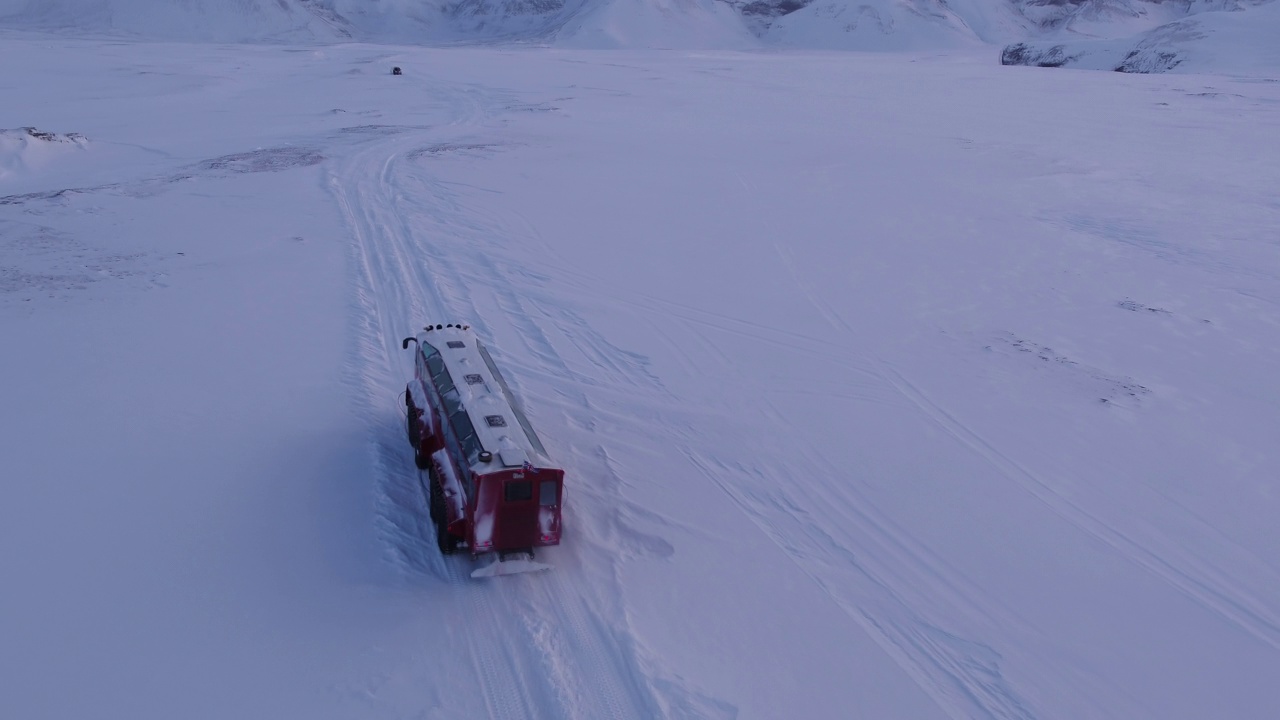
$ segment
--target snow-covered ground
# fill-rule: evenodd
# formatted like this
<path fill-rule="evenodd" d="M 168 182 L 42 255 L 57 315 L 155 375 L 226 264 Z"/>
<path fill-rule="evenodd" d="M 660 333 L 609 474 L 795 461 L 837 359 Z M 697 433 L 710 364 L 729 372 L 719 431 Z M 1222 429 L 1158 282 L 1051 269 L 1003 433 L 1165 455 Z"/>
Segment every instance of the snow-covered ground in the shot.
<path fill-rule="evenodd" d="M 1280 84 L 1262 79 L 1062 72 L 996 65 L 992 48 L 941 55 L 227 46 L 75 40 L 2 33 L 0 115 L 0 469 L 0 681 L 6 718 L 787 718 L 1267 718 L 1280 706 L 1280 457 L 1275 449 L 1280 417 Z M 398 341 L 429 320 L 475 324 L 567 474 L 565 543 L 540 555 L 554 572 L 474 582 L 467 559 L 438 556 L 397 399 L 412 368 Z"/>

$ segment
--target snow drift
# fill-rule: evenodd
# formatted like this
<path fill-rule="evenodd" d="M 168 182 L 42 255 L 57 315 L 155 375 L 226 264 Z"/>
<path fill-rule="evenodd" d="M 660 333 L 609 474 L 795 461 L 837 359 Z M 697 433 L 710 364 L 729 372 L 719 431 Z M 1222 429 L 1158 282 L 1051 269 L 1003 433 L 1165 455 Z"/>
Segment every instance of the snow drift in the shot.
<path fill-rule="evenodd" d="M 40 170 L 61 157 L 81 149 L 87 144 L 87 140 L 78 133 L 59 134 L 39 130 L 33 126 L 20 128 L 0 130 L 0 180 L 5 180 L 12 176 Z"/>

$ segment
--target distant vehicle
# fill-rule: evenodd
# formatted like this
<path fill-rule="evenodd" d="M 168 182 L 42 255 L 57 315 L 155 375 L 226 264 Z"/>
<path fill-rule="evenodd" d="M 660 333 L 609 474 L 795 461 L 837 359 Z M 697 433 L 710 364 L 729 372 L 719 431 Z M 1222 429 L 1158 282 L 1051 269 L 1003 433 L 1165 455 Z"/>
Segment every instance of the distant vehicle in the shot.
<path fill-rule="evenodd" d="M 427 471 L 426 487 L 440 551 L 447 556 L 462 548 L 469 549 L 474 560 L 483 555 L 497 556 L 494 562 L 471 573 L 476 578 L 546 569 L 551 567 L 534 561 L 534 548 L 560 544 L 564 470 L 552 466 L 543 446 L 489 354 L 469 326 L 454 324 L 427 326 L 415 337 L 403 338 L 402 349 L 415 342 L 415 376 L 406 388 L 407 432 L 418 469 Z"/>

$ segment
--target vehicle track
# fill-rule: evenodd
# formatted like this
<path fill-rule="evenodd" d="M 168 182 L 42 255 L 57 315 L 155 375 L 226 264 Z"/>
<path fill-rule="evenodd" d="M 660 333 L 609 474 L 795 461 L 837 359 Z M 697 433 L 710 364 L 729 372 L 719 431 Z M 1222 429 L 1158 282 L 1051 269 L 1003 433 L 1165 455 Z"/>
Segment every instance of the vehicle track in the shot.
<path fill-rule="evenodd" d="M 378 456 L 375 463 L 385 488 L 402 488 L 408 461 L 384 457 L 404 442 L 399 422 L 385 421 L 406 365 L 398 340 L 414 331 L 413 323 L 435 320 L 470 321 L 485 334 L 522 342 L 546 375 L 569 380 L 571 402 L 585 427 L 592 406 L 581 389 L 594 379 L 573 372 L 558 348 L 570 346 L 603 360 L 615 351 L 569 313 L 552 321 L 555 341 L 542 330 L 547 310 L 529 302 L 517 289 L 529 282 L 487 254 L 507 230 L 492 223 L 483 209 L 425 172 L 411 157 L 421 147 L 435 147 L 476 131 L 511 102 L 500 92 L 488 96 L 473 86 L 438 93 L 456 92 L 458 113 L 449 125 L 390 134 L 362 143 L 330 173 L 329 186 L 352 232 L 357 348 L 351 360 L 353 376 L 359 379 Z M 405 573 L 435 573 L 466 606 L 460 616 L 477 620 L 455 637 L 463 637 L 490 718 L 649 718 L 660 714 L 650 686 L 639 667 L 621 615 L 598 588 L 589 595 L 583 589 L 614 583 L 610 559 L 588 555 L 608 552 L 567 545 L 579 568 L 606 573 L 606 577 L 567 577 L 575 568 L 562 568 L 549 573 L 484 582 L 470 579 L 470 560 L 435 556 L 430 527 L 404 517 L 425 512 L 421 497 L 409 508 L 399 492 L 386 494 L 386 526 L 400 528 L 386 537 L 399 558 L 420 558 L 404 566 Z M 613 379 L 652 384 L 654 378 L 637 371 L 633 360 L 622 357 L 612 369 Z M 461 656 L 456 650 L 442 649 L 442 657 Z"/>
<path fill-rule="evenodd" d="M 488 237 L 504 235 L 504 228 L 486 226 L 483 209 L 470 206 L 443 184 L 420 174 L 400 176 L 394 168 L 414 142 L 398 138 L 382 162 L 376 187 L 365 190 L 367 198 L 396 197 L 389 209 L 375 201 L 365 203 L 381 215 L 367 224 L 381 229 L 388 247 L 370 261 L 381 264 L 375 281 L 397 286 L 390 297 L 424 317 L 441 316 L 430 308 L 444 308 L 484 329 L 485 335 L 514 334 L 523 344 L 523 349 L 555 382 L 576 425 L 589 431 L 598 421 L 599 409 L 588 394 L 621 386 L 662 395 L 667 393 L 643 360 L 609 344 L 553 296 L 542 297 L 535 287 L 518 293 L 515 274 L 529 271 L 505 267 Z M 744 497 L 727 476 L 741 474 L 742 468 L 703 469 L 708 476 L 833 598 L 955 716 L 1023 720 L 1033 716 L 991 663 L 975 659 L 976 642 L 964 641 L 917 616 L 893 590 L 893 582 L 861 567 L 862 583 L 878 589 L 860 602 L 834 594 L 823 575 L 836 576 L 849 572 L 839 561 L 851 541 L 824 536 L 818 549 L 798 547 L 789 537 L 813 537 L 825 524 L 805 521 L 800 529 L 781 522 L 775 507 L 765 508 Z M 541 586 L 545 605 L 561 604 L 560 632 L 545 632 L 549 620 L 527 603 L 523 607 L 530 638 L 541 650 L 542 675 L 560 682 L 549 694 L 564 704 L 557 709 L 562 717 L 648 717 L 656 714 L 652 690 L 630 682 L 637 674 L 634 656 L 606 622 L 580 602 L 562 603 L 575 592 L 559 574 Z M 630 304 L 649 317 L 674 317 L 694 327 L 709 327 L 839 362 L 851 372 L 882 388 L 863 391 L 872 399 L 893 394 L 877 370 L 848 360 L 841 346 L 802 334 L 778 330 L 649 297 L 614 297 L 613 301 Z M 891 535 L 880 539 L 881 547 L 898 546 L 895 558 L 917 568 L 922 556 L 902 551 L 903 538 Z M 512 700 L 489 708 L 496 715 L 530 707 Z M 411 228 L 431 231 L 439 242 L 415 244 Z M 410 298 L 404 288 L 430 288 L 429 297 Z M 494 675 L 491 661 L 480 660 L 477 665 L 484 676 Z M 609 294 L 597 292 L 584 277 L 580 288 L 592 296 Z M 572 349 L 582 361 L 568 362 L 560 348 Z M 674 431 L 686 438 L 697 435 L 687 424 Z M 873 517 L 863 517 L 869 527 L 881 527 Z M 787 514 L 796 519 L 799 506 L 792 504 Z M 697 467 L 700 462 L 690 448 L 689 459 Z M 572 664 L 577 672 L 565 672 L 562 667 Z M 935 564 L 927 574 L 943 573 Z"/>
<path fill-rule="evenodd" d="M 1074 526 L 1103 542 L 1125 558 L 1169 584 L 1193 601 L 1271 647 L 1280 649 L 1280 616 L 1261 599 L 1253 597 L 1233 580 L 1208 565 L 1194 567 L 1174 559 L 1180 552 L 1167 548 L 1156 548 L 1112 525 L 1056 490 L 1050 483 L 999 450 L 928 398 L 926 394 L 895 370 L 889 368 L 884 372 L 887 379 L 926 416 L 944 430 Z M 1252 566 L 1257 577 L 1275 575 L 1265 564 L 1259 562 L 1234 545 L 1224 541 L 1216 543 L 1215 553 L 1233 555 L 1233 567 Z"/>
<path fill-rule="evenodd" d="M 781 479 L 792 476 L 834 476 L 837 472 L 811 447 L 796 466 L 767 471 L 697 458 L 687 449 L 691 461 L 729 496 L 826 592 L 829 578 L 855 570 L 861 577 L 844 584 L 873 589 L 868 597 L 832 596 L 873 634 L 936 699 L 956 717 L 1033 718 L 1033 707 L 1002 679 L 991 648 L 957 637 L 917 613 L 928 604 L 899 595 L 914 586 L 951 589 L 945 604 L 965 609 L 966 615 L 989 624 L 993 611 L 1008 633 L 1010 623 L 1031 638 L 1035 635 L 995 598 L 964 581 L 914 543 L 851 487 L 836 495 L 822 482 L 806 490 L 805 497 L 794 497 L 786 490 L 795 484 Z M 1198 562 L 1194 549 L 1169 546 L 1158 538 L 1131 533 L 1062 495 L 1051 483 L 1009 457 L 936 404 L 898 370 L 869 351 L 843 348 L 834 342 L 761 327 L 747 328 L 743 321 L 730 319 L 728 326 L 764 340 L 788 337 L 793 348 L 819 355 L 844 355 L 841 361 L 900 399 L 895 406 L 908 407 L 935 425 L 1077 529 L 1110 547 L 1116 554 L 1162 580 L 1193 601 L 1273 648 L 1280 642 L 1280 617 L 1266 602 L 1208 564 Z M 1278 584 L 1271 568 L 1208 527 L 1202 527 L 1197 537 L 1214 539 L 1214 555 L 1233 557 L 1233 566 L 1252 567 L 1268 587 Z M 838 337 L 852 337 L 853 329 L 803 278 L 789 258 L 784 258 L 802 293 Z M 724 319 L 685 313 L 683 320 L 725 329 Z M 830 536 L 827 529 L 845 527 L 855 517 L 859 538 Z M 754 484 L 742 483 L 740 477 L 753 474 L 773 477 Z M 1105 678 L 1077 678 L 1084 682 L 1106 684 Z M 774 488 L 764 495 L 754 495 L 751 488 Z M 1113 714 L 1117 708 L 1099 708 Z"/>

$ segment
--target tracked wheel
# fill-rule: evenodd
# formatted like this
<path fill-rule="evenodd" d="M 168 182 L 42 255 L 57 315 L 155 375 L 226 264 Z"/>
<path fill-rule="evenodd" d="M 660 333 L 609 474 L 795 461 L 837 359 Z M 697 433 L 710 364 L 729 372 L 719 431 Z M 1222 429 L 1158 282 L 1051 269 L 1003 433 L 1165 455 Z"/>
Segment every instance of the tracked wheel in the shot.
<path fill-rule="evenodd" d="M 421 470 L 428 469 L 430 462 L 430 456 L 422 454 L 421 449 L 420 425 L 418 418 L 419 411 L 415 408 L 412 402 L 406 399 L 406 432 L 408 440 L 414 451 L 414 459 L 416 467 Z"/>
<path fill-rule="evenodd" d="M 438 485 L 434 468 L 429 468 L 428 473 L 429 503 L 429 510 L 430 516 L 433 522 L 438 524 L 443 513 L 443 501 L 440 490 Z"/>
<path fill-rule="evenodd" d="M 447 524 L 442 517 L 436 524 L 438 546 L 442 554 L 448 556 L 456 553 L 459 540 L 450 534 L 447 528 Z"/>
<path fill-rule="evenodd" d="M 430 513 L 436 527 L 437 542 L 441 553 L 445 555 L 452 555 L 457 551 L 458 540 L 448 532 L 447 523 L 447 515 L 445 510 L 443 494 L 432 470 L 430 482 Z"/>

